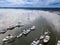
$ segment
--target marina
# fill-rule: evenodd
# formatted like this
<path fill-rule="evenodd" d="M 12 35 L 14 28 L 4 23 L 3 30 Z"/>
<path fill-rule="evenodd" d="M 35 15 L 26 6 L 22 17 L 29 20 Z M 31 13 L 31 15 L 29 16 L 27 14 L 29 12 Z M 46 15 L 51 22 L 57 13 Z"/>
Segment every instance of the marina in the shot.
<path fill-rule="evenodd" d="M 58 25 L 59 27 L 59 21 L 58 23 L 59 19 L 59 15 L 52 13 L 51 13 L 48 11 L 34 10 L 21 10 L 22 11 L 20 14 L 20 10 L 11 9 L 9 10 L 8 8 L 7 11 L 7 12 L 4 12 L 3 11 L 1 8 L 3 14 L 4 13 L 6 14 L 6 15 L 2 15 L 5 16 L 5 17 L 0 20 L 3 20 L 4 18 L 8 18 L 4 20 L 4 26 L 1 22 L 0 25 L 2 24 L 2 27 L 0 27 L 1 29 L 0 30 L 3 30 L 1 31 L 0 32 L 1 32 L 0 37 L 0 45 L 59 45 L 60 43 L 59 38 L 60 40 L 59 30 Z M 19 25 L 15 25 L 18 24 L 16 23 L 20 21 L 21 23 L 21 27 L 19 22 Z M 15 16 L 15 14 L 16 10 L 17 12 Z M 8 11 L 9 14 L 7 16 L 7 14 Z M 10 14 L 11 12 L 12 14 L 11 16 Z M 50 16 L 47 15 L 48 13 L 49 15 Z M 15 12 L 13 11 L 15 10 Z M 14 16 L 14 20 L 13 18 Z M 54 16 L 54 20 L 53 18 Z M 5 21 L 6 20 L 8 21 Z M 12 20 L 14 21 L 11 21 Z M 9 27 L 10 26 L 12 27 Z M 11 35 L 8 35 L 9 34 Z"/>

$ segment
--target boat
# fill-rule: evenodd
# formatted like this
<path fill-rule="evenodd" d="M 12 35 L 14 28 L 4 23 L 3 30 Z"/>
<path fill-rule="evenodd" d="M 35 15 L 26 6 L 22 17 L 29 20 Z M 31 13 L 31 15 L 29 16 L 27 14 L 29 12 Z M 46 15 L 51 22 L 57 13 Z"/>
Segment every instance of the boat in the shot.
<path fill-rule="evenodd" d="M 44 35 L 47 35 L 51 33 L 47 28 L 47 31 L 44 32 Z"/>
<path fill-rule="evenodd" d="M 44 37 L 43 41 L 44 43 L 48 43 L 50 39 L 50 33 L 51 32 L 48 31 L 44 32 L 45 37 Z"/>
<path fill-rule="evenodd" d="M 44 36 L 45 35 L 49 34 L 49 32 L 44 32 Z"/>
<path fill-rule="evenodd" d="M 12 27 L 7 28 L 7 30 L 12 30 L 16 27 L 14 26 Z"/>
<path fill-rule="evenodd" d="M 0 29 L 0 34 L 3 34 L 7 32 L 7 30 L 5 29 L 1 30 Z"/>
<path fill-rule="evenodd" d="M 37 39 L 35 40 L 30 44 L 33 45 L 38 45 L 40 41 L 41 40 Z"/>
<path fill-rule="evenodd" d="M 50 36 L 48 35 L 46 35 L 43 40 L 44 43 L 48 43 L 50 39 Z"/>
<path fill-rule="evenodd" d="M 35 30 L 36 27 L 34 26 L 32 26 L 30 30 Z"/>
<path fill-rule="evenodd" d="M 14 26 L 10 26 L 6 29 L 8 30 L 12 30 L 16 28 L 17 26 L 18 28 L 23 26 L 25 25 L 16 25 Z"/>
<path fill-rule="evenodd" d="M 22 37 L 23 33 L 21 33 L 16 37 L 18 38 Z"/>
<path fill-rule="evenodd" d="M 60 45 L 60 40 L 58 40 L 57 45 Z"/>
<path fill-rule="evenodd" d="M 40 38 L 40 40 L 44 39 L 45 35 L 41 35 Z"/>
<path fill-rule="evenodd" d="M 40 44 L 38 45 L 42 45 L 44 44 Z"/>
<path fill-rule="evenodd" d="M 23 34 L 25 35 L 29 33 L 31 30 L 29 29 L 25 30 L 23 30 Z"/>
<path fill-rule="evenodd" d="M 43 33 L 45 34 L 43 35 L 48 35 L 52 32 L 47 31 Z"/>
<path fill-rule="evenodd" d="M 19 27 L 17 28 L 22 27 L 25 25 L 19 24 L 21 25 L 17 25 L 14 27 Z"/>
<path fill-rule="evenodd" d="M 2 40 L 4 44 L 5 43 L 10 43 L 15 41 L 16 37 L 13 36 L 9 34 L 10 35 L 6 36 L 7 37 Z"/>

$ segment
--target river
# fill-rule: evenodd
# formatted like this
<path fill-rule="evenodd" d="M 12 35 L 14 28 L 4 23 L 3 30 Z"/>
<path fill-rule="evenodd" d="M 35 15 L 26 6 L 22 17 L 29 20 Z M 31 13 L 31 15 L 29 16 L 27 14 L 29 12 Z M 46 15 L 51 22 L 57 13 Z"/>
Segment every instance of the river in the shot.
<path fill-rule="evenodd" d="M 51 35 L 51 39 L 50 39 L 50 42 L 45 45 L 56 45 L 57 44 L 57 40 L 58 40 L 59 36 L 58 32 L 56 31 L 57 29 L 55 28 L 57 26 L 53 24 L 53 22 L 50 19 L 51 19 L 50 16 L 51 14 L 48 16 L 48 18 L 46 18 L 47 17 L 46 13 L 44 17 L 44 13 L 41 14 L 38 10 L 36 11 L 36 10 L 33 11 L 32 10 L 29 11 L 29 10 L 23 10 L 22 12 L 24 12 L 25 11 L 25 13 L 23 15 L 21 13 L 17 12 L 17 14 L 15 16 L 18 15 L 19 17 L 16 18 L 13 16 L 13 17 L 11 16 L 12 18 L 9 18 L 10 13 L 12 13 L 12 12 L 10 12 L 11 10 L 14 10 L 14 9 L 9 10 L 9 15 L 8 15 L 8 18 L 6 18 L 10 20 L 10 22 L 13 22 L 13 23 L 10 24 L 13 24 L 14 23 L 15 24 L 14 22 L 16 22 L 18 20 L 18 21 L 21 19 L 22 20 L 24 20 L 22 21 L 25 26 L 21 28 L 15 28 L 16 29 L 10 30 L 5 33 L 5 34 L 2 34 L 0 35 L 0 42 L 2 42 L 2 39 L 7 36 L 8 34 L 11 34 L 15 36 L 19 35 L 22 32 L 22 30 L 27 29 L 33 26 L 33 25 L 36 26 L 36 29 L 34 31 L 32 31 L 28 34 L 26 36 L 24 35 L 21 38 L 17 39 L 13 42 L 12 43 L 9 43 L 4 45 L 30 45 L 34 39 L 35 40 L 36 38 L 39 38 L 41 36 L 41 34 L 43 34 L 43 32 L 47 31 L 47 28 L 51 33 L 50 35 Z M 7 14 L 7 11 L 6 12 L 4 12 L 5 11 L 5 9 L 1 11 L 0 12 L 5 13 Z M 28 20 L 25 19 L 25 16 L 26 18 L 29 18 Z M 30 19 L 28 15 L 30 15 Z M 12 21 L 13 18 L 14 17 L 14 20 Z M 52 18 L 54 15 L 51 16 Z M 41 12 L 43 12 L 42 10 Z M 22 17 L 22 19 L 20 17 Z M 14 21 L 15 19 L 16 21 Z M 50 22 L 48 20 L 50 20 Z M 5 23 L 7 22 L 5 21 Z M 14 14 L 14 11 L 13 11 Z M 8 24 L 9 22 L 7 23 Z M 11 15 L 13 15 L 11 14 Z M 34 14 L 36 14 L 34 15 Z M 9 21 L 7 20 L 7 21 Z M 8 10 L 8 9 L 7 9 Z M 44 11 L 45 12 L 45 11 Z M 35 13 L 36 12 L 36 13 Z M 40 14 L 39 13 L 40 13 Z M 19 15 L 18 14 L 19 14 Z M 21 15 L 20 15 L 21 14 Z M 27 15 L 27 16 L 26 16 Z M 33 15 L 33 16 L 32 15 Z M 18 18 L 18 19 L 17 18 Z M 50 18 L 50 19 L 49 18 Z M 10 19 L 11 19 L 11 20 Z M 17 19 L 17 20 L 16 19 Z M 53 19 L 52 19 L 53 20 Z M 14 21 L 14 22 L 13 21 Z"/>

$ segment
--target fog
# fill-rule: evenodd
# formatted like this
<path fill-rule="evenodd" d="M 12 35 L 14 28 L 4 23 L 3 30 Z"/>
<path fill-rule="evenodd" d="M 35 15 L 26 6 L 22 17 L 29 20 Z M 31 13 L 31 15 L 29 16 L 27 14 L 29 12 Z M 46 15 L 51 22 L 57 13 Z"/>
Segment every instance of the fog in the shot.
<path fill-rule="evenodd" d="M 60 16 L 56 13 L 51 12 L 47 11 L 37 10 L 30 10 L 18 9 L 20 10 L 16 9 L 0 9 L 0 28 L 6 28 L 12 25 L 16 25 L 19 21 L 23 23 L 27 23 L 26 24 L 28 23 L 28 18 L 30 18 L 30 21 L 36 20 L 34 19 L 37 18 L 40 16 L 44 17 L 48 22 L 53 24 L 58 31 L 60 28 Z"/>

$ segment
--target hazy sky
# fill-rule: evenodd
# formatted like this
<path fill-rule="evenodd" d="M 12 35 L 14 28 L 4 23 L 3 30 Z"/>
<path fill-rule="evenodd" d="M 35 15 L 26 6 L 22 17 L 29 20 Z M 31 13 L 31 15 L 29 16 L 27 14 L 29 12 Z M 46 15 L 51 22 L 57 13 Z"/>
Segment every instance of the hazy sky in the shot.
<path fill-rule="evenodd" d="M 60 7 L 60 0 L 0 0 L 0 7 Z"/>

